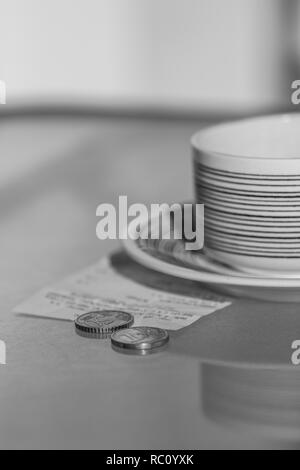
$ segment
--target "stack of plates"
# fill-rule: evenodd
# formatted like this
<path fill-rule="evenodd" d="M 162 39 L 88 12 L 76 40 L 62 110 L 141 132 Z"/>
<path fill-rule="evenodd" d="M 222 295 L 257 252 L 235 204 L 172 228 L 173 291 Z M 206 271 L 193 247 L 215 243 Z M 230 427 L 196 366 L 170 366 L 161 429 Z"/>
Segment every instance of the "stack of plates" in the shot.
<path fill-rule="evenodd" d="M 196 189 L 197 201 L 205 204 L 205 243 L 208 255 L 228 264 L 239 270 L 256 273 L 268 272 L 285 275 L 300 272 L 300 115 L 279 115 L 253 119 L 217 126 L 200 132 L 193 138 Z"/>
<path fill-rule="evenodd" d="M 249 178 L 247 174 L 235 174 L 228 172 L 215 172 L 195 161 L 197 200 L 205 203 L 205 221 L 206 247 L 227 253 L 257 258 L 288 259 L 300 259 L 300 174 L 297 179 L 283 177 L 275 179 L 268 175 L 263 182 L 256 177 Z M 259 267 L 259 260 L 254 260 L 255 267 Z M 266 268 L 267 263 L 264 259 L 262 269 Z M 298 260 L 296 268 L 300 268 L 300 264 Z"/>

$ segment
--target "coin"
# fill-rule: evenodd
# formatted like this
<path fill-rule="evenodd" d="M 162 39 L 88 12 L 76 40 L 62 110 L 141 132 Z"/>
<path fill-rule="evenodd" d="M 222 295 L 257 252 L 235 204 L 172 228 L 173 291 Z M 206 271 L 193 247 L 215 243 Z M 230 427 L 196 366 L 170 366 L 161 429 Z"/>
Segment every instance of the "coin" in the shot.
<path fill-rule="evenodd" d="M 86 337 L 100 339 L 109 337 L 112 333 L 122 329 L 128 328 L 134 324 L 134 317 L 130 313 L 116 310 L 99 310 L 97 311 L 88 312 L 77 317 L 75 321 L 75 328 L 78 335 Z"/>
<path fill-rule="evenodd" d="M 111 339 L 112 347 L 118 351 L 123 352 L 128 352 L 140 354 L 146 354 L 157 350 L 167 344 L 169 340 L 169 336 L 167 331 L 159 328 L 149 327 L 133 327 L 122 331 L 118 331 L 112 334 Z"/>

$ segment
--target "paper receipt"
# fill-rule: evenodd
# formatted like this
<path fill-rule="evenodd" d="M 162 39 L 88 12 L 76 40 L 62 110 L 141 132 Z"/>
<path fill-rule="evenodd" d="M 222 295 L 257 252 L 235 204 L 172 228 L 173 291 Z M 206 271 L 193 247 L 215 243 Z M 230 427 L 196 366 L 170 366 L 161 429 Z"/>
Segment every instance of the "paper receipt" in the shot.
<path fill-rule="evenodd" d="M 13 312 L 43 317 L 73 321 L 77 315 L 87 311 L 102 309 L 116 309 L 130 312 L 135 318 L 134 326 L 147 326 L 158 327 L 170 330 L 178 330 L 187 326 L 198 320 L 202 317 L 228 306 L 231 302 L 216 295 L 201 295 L 201 290 L 199 286 L 199 296 L 181 295 L 167 292 L 143 285 L 119 273 L 113 266 L 109 258 L 105 258 L 96 264 L 73 275 L 50 287 L 45 288 L 17 307 Z"/>

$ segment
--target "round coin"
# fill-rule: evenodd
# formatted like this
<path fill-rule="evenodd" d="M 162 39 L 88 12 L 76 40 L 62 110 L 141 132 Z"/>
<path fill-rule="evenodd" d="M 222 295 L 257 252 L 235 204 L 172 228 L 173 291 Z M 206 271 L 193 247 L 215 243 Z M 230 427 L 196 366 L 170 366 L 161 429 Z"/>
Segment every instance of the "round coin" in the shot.
<path fill-rule="evenodd" d="M 116 331 L 127 328 L 133 325 L 134 321 L 134 317 L 130 313 L 114 310 L 100 310 L 98 311 L 94 311 L 83 314 L 77 317 L 75 321 L 75 327 L 77 334 L 84 337 L 100 339 L 106 338 Z"/>
<path fill-rule="evenodd" d="M 162 347 L 167 344 L 169 340 L 169 336 L 166 330 L 158 328 L 150 327 L 134 327 L 122 331 L 118 331 L 114 333 L 111 337 L 111 342 L 114 349 L 122 351 L 134 351 L 138 354 L 143 352 L 147 353 Z"/>

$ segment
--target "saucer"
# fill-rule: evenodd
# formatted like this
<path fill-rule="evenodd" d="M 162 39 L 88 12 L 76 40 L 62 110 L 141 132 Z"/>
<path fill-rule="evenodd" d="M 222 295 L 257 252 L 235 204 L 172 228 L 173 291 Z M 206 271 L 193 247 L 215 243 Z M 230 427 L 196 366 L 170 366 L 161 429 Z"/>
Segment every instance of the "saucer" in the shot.
<path fill-rule="evenodd" d="M 204 251 L 198 252 L 185 250 L 185 240 L 141 239 L 134 239 L 136 227 L 135 223 L 130 223 L 128 229 L 128 238 L 123 243 L 125 250 L 135 261 L 148 268 L 168 275 L 208 285 L 213 289 L 226 294 L 243 297 L 282 302 L 300 302 L 300 273 L 287 274 L 278 272 L 270 274 L 260 273 L 248 273 L 240 272 L 212 258 Z M 159 221 L 147 218 L 140 223 L 141 232 L 148 230 L 149 224 Z M 176 216 L 173 223 L 176 224 Z M 176 231 L 175 225 L 172 230 Z"/>

